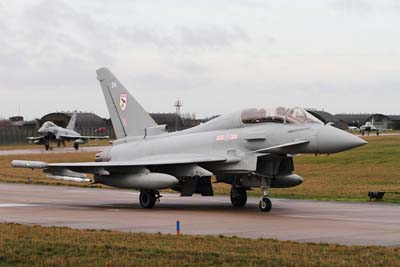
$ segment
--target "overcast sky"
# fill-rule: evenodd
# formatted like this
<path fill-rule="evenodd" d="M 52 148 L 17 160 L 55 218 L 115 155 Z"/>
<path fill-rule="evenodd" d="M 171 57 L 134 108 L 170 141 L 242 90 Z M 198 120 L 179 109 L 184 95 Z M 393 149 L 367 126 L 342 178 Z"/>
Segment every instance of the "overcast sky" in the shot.
<path fill-rule="evenodd" d="M 4 118 L 18 114 L 18 106 L 26 120 L 40 117 L 49 112 L 76 110 L 94 112 L 105 117 L 109 117 L 95 71 L 100 67 L 107 66 L 149 112 L 170 112 L 174 110 L 173 103 L 179 97 L 183 103 L 183 112 L 196 113 L 198 118 L 254 106 L 300 106 L 321 109 L 334 113 L 345 112 L 375 112 L 400 115 L 400 0 L 306 0 L 302 1 L 286 0 L 122 0 L 118 1 L 0 0 L 0 117 Z"/>

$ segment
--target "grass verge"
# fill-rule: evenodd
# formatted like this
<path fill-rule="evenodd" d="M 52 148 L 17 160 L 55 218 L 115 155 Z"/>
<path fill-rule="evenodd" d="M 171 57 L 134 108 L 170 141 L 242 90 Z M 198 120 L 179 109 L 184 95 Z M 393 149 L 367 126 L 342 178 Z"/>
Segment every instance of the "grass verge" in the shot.
<path fill-rule="evenodd" d="M 300 243 L 267 239 L 260 239 L 256 240 L 232 237 L 186 236 L 114 232 L 113 231 L 75 230 L 69 228 L 32 226 L 13 224 L 0 224 L 0 266 L 400 266 L 400 248 L 396 248 L 353 246 L 345 246 L 329 244 Z"/>

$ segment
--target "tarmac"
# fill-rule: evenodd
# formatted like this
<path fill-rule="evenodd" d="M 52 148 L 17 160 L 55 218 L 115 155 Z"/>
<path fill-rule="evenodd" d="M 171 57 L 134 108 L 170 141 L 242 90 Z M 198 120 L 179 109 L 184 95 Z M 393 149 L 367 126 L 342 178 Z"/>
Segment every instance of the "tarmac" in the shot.
<path fill-rule="evenodd" d="M 400 205 L 370 202 L 362 203 L 353 203 L 279 199 L 272 199 L 273 207 L 271 213 L 264 213 L 258 210 L 258 198 L 249 197 L 247 206 L 243 208 L 232 207 L 228 196 L 204 197 L 199 196 L 189 197 L 181 197 L 176 194 L 163 194 L 161 201 L 152 210 L 142 209 L 138 202 L 138 192 L 131 190 L 121 190 L 59 186 L 50 186 L 26 184 L 8 184 L 0 183 L 0 221 L 45 226 L 64 226 L 80 229 L 104 229 L 131 232 L 162 233 L 174 234 L 176 221 L 180 221 L 182 234 L 199 235 L 219 235 L 252 238 L 270 238 L 303 242 L 316 242 L 355 245 L 400 246 Z"/>

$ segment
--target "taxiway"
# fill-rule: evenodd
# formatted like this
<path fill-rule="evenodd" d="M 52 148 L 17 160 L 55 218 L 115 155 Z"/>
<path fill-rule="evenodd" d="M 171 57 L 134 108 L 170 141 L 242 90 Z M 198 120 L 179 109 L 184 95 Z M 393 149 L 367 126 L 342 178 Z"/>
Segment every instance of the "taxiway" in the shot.
<path fill-rule="evenodd" d="M 258 198 L 249 198 L 248 205 L 244 208 L 233 208 L 227 196 L 182 198 L 175 194 L 163 194 L 161 201 L 154 209 L 148 210 L 142 209 L 138 202 L 138 195 L 137 191 L 88 188 L 16 184 L 0 184 L 0 221 L 49 226 L 64 226 L 82 229 L 105 229 L 121 231 L 158 233 L 175 233 L 175 224 L 178 219 L 181 223 L 182 234 L 235 236 L 251 238 L 272 238 L 305 242 L 313 242 L 334 243 L 350 245 L 367 245 L 400 246 L 400 205 L 376 203 L 350 203 L 281 199 L 272 199 L 274 209 L 269 213 L 261 213 L 258 208 Z"/>

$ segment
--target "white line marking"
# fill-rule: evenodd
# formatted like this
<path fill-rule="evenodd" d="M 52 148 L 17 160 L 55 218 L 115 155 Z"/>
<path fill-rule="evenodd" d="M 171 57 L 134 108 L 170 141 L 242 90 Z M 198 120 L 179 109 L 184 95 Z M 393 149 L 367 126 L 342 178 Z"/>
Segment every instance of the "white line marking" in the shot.
<path fill-rule="evenodd" d="M 337 216 L 333 216 L 325 215 L 327 216 L 319 215 L 321 216 L 309 215 L 281 215 L 284 217 L 296 218 L 315 219 L 322 219 L 335 220 L 354 221 L 367 222 L 394 223 L 400 223 L 400 221 L 398 220 L 387 220 L 377 219 L 373 219 L 367 218 L 369 219 L 359 218 L 354 218 Z"/>
<path fill-rule="evenodd" d="M 6 207 L 29 207 L 38 206 L 34 204 L 29 204 L 13 203 L 0 203 L 0 208 L 4 207 L 8 208 Z"/>

